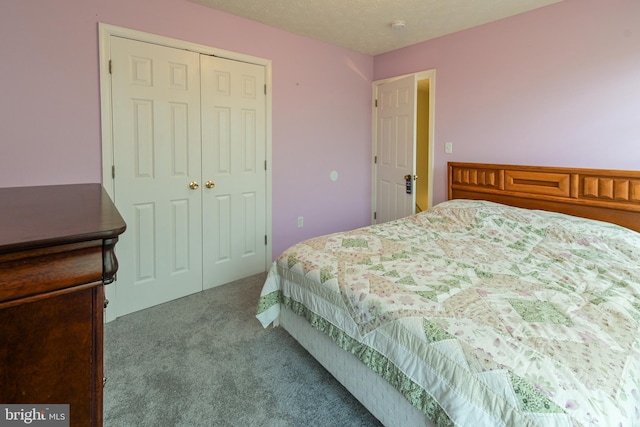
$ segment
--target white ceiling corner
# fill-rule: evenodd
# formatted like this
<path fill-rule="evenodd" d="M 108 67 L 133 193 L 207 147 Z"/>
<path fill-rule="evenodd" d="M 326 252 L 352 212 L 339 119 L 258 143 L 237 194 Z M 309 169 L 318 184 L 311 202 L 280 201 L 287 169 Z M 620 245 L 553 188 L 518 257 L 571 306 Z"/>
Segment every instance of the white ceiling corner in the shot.
<path fill-rule="evenodd" d="M 188 0 L 196 3 L 301 35 L 370 55 L 376 55 L 438 37 L 557 3 L 563 0 L 311 0 Z M 407 23 L 404 29 L 397 30 L 391 29 L 391 22 L 401 19 Z"/>

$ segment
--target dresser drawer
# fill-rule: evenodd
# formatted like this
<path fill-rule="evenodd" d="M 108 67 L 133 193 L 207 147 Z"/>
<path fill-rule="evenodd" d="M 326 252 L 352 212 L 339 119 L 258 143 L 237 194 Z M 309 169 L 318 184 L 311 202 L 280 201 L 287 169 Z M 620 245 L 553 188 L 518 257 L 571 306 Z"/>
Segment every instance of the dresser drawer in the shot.
<path fill-rule="evenodd" d="M 72 287 L 83 284 L 102 280 L 103 268 L 102 240 L 49 247 L 16 253 L 0 255 L 0 304 L 17 299 Z"/>

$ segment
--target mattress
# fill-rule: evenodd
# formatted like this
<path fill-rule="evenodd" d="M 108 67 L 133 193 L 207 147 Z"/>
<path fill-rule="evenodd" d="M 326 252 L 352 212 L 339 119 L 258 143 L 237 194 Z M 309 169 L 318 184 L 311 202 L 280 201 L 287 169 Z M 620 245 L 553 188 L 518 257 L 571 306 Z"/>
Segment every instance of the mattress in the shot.
<path fill-rule="evenodd" d="M 401 220 L 315 238 L 293 245 L 275 261 L 262 290 L 257 317 L 265 327 L 279 319 L 281 303 L 388 382 L 435 425 L 532 426 L 640 426 L 640 329 L 640 234 L 616 225 L 547 212 L 520 209 L 483 201 L 453 200 Z"/>

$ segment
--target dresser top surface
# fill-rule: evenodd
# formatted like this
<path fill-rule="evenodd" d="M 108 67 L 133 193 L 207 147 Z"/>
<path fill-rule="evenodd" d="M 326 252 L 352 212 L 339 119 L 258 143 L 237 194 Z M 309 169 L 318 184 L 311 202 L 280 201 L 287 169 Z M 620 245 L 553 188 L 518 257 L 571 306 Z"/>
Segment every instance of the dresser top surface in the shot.
<path fill-rule="evenodd" d="M 70 184 L 70 185 L 0 188 L 0 253 L 3 253 L 84 241 L 117 237 L 126 229 L 125 223 L 101 184 Z"/>

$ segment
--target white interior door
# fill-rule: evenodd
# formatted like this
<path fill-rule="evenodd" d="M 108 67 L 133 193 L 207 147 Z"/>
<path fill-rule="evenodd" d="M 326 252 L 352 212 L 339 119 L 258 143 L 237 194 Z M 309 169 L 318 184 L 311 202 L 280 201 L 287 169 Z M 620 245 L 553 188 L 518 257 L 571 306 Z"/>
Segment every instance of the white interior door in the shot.
<path fill-rule="evenodd" d="M 202 246 L 201 191 L 188 187 L 191 181 L 199 182 L 201 176 L 200 93 L 199 54 L 112 36 L 111 41 L 112 74 L 113 136 L 115 175 L 115 203 L 127 224 L 127 232 L 121 236 L 118 246 L 119 267 L 116 285 L 116 300 L 110 308 L 118 316 L 202 290 Z"/>
<path fill-rule="evenodd" d="M 376 169 L 376 222 L 380 223 L 404 217 L 413 214 L 415 210 L 415 193 L 414 189 L 415 165 L 415 148 L 416 128 L 415 124 L 417 83 L 416 76 L 412 75 L 393 81 L 377 85 L 376 135 L 377 140 L 376 151 L 377 158 Z M 407 194 L 405 176 L 410 176 L 412 192 Z"/>
<path fill-rule="evenodd" d="M 203 189 L 203 245 L 204 289 L 266 271 L 266 139 L 265 124 L 266 116 L 265 71 L 263 66 L 209 56 L 201 56 L 202 116 L 202 172 L 203 180 L 211 183 Z"/>

